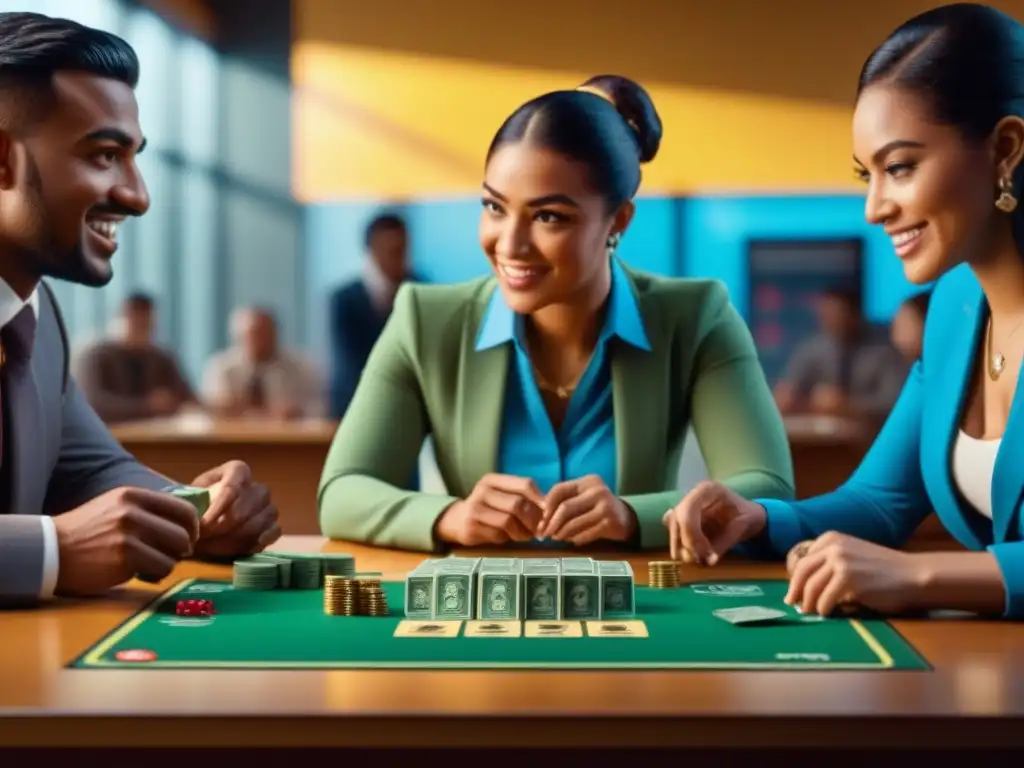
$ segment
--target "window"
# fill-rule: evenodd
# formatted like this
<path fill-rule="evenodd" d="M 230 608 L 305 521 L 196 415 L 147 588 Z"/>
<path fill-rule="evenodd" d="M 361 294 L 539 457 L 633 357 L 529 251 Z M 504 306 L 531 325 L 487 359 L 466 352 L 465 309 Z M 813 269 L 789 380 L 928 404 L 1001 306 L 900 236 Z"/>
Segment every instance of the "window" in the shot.
<path fill-rule="evenodd" d="M 218 163 L 218 84 L 219 71 L 217 54 L 209 45 L 195 38 L 185 38 L 179 47 L 180 75 L 180 144 L 179 148 L 187 164 L 193 163 L 212 168 Z"/>
<path fill-rule="evenodd" d="M 140 114 L 140 122 L 151 149 L 176 151 L 180 140 L 177 122 L 172 116 L 180 112 L 180 104 L 168 96 L 175 92 L 174 70 L 179 66 L 178 56 L 177 33 L 162 19 L 152 12 L 142 9 L 134 9 L 129 12 L 122 30 L 123 37 L 131 44 L 139 57 L 141 74 L 137 92 Z"/>
<path fill-rule="evenodd" d="M 181 298 L 178 351 L 180 363 L 191 380 L 197 382 L 201 380 L 202 370 L 209 355 L 216 351 L 216 330 L 221 319 L 216 309 L 218 305 L 217 278 L 219 259 L 217 218 L 218 214 L 218 190 L 216 180 L 211 172 L 193 168 L 183 174 L 182 197 L 189 202 L 182 221 L 182 236 L 178 253 L 172 256 L 178 281 L 173 287 Z"/>
<path fill-rule="evenodd" d="M 156 330 L 157 341 L 164 343 L 172 341 L 172 287 L 170 279 L 173 267 L 171 260 L 176 254 L 178 242 L 174 236 L 177 214 L 181 204 L 175 176 L 180 172 L 161 153 L 148 151 L 138 156 L 138 165 L 145 179 L 151 200 L 149 211 L 144 217 L 126 223 L 133 231 L 133 251 L 121 257 L 133 260 L 132 271 L 135 284 L 130 288 L 145 291 L 157 297 L 158 326 Z M 116 311 L 116 305 L 109 309 Z"/>
<path fill-rule="evenodd" d="M 0 3 L 2 10 L 32 11 L 54 17 L 70 19 L 85 25 L 117 33 L 121 17 L 123 13 L 121 3 L 117 0 L 66 0 L 35 0 L 31 3 L 20 2 L 16 3 L 7 1 Z"/>

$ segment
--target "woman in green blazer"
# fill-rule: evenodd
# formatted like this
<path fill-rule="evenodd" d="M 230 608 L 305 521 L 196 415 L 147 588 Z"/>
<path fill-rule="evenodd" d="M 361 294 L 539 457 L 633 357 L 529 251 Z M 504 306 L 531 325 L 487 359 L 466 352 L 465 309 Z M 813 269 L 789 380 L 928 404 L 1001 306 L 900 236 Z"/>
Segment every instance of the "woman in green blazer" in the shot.
<path fill-rule="evenodd" d="M 495 275 L 456 285 L 406 285 L 398 293 L 390 320 L 368 360 L 353 400 L 329 450 L 318 493 L 321 529 L 329 537 L 430 552 L 448 547 L 524 543 L 569 547 L 610 540 L 647 548 L 668 546 L 663 516 L 681 497 L 675 485 L 686 430 L 692 423 L 711 477 L 746 497 L 792 498 L 794 482 L 787 438 L 747 329 L 719 281 L 657 277 L 634 272 L 613 254 L 634 213 L 641 164 L 656 156 L 662 124 L 646 91 L 620 76 L 599 76 L 575 90 L 549 93 L 521 106 L 501 127 L 487 155 L 479 239 Z M 450 496 L 411 492 L 399 487 L 411 475 L 427 435 L 432 435 L 439 469 Z"/>

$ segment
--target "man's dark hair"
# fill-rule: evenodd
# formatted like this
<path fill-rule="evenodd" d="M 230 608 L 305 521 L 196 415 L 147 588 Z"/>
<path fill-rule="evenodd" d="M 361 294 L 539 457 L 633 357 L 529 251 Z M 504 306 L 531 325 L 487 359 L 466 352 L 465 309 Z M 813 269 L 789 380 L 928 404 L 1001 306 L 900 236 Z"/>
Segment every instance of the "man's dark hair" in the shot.
<path fill-rule="evenodd" d="M 0 126 L 9 128 L 39 119 L 52 104 L 52 78 L 59 71 L 79 71 L 123 82 L 134 89 L 138 85 L 140 67 L 136 52 L 125 40 L 111 33 L 88 27 L 73 21 L 29 12 L 0 12 Z"/>
<path fill-rule="evenodd" d="M 124 302 L 124 306 L 141 309 L 152 309 L 155 303 L 154 298 L 148 293 L 141 291 L 135 291 L 127 296 Z"/>
<path fill-rule="evenodd" d="M 398 215 L 394 213 L 384 213 L 374 217 L 367 226 L 365 232 L 365 245 L 369 246 L 373 238 L 378 232 L 387 231 L 397 231 L 406 232 L 406 226 L 404 220 Z"/>

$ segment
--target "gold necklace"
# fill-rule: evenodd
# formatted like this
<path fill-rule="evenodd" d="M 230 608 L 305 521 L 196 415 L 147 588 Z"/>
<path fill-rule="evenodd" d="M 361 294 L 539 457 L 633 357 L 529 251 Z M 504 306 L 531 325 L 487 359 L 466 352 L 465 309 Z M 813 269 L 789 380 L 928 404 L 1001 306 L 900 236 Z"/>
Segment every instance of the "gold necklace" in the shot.
<path fill-rule="evenodd" d="M 993 351 L 993 322 L 991 316 L 989 317 L 987 333 L 988 340 L 988 370 L 989 376 L 992 381 L 997 381 L 1005 369 L 1006 359 L 1004 355 L 999 351 Z M 1006 340 L 1008 342 L 1024 322 L 1024 318 L 1021 319 L 1010 333 Z"/>
<path fill-rule="evenodd" d="M 568 385 L 563 385 L 555 384 L 547 380 L 535 365 L 532 365 L 534 373 L 539 389 L 555 394 L 561 400 L 568 400 L 578 386 L 578 382 L 582 377 L 583 371 Z M 582 370 L 585 371 L 586 367 Z"/>

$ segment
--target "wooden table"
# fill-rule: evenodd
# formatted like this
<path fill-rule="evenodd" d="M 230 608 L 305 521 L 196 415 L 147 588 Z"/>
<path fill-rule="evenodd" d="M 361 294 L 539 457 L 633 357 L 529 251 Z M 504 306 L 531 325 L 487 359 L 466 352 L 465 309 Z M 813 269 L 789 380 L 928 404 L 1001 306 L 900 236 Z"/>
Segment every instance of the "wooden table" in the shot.
<path fill-rule="evenodd" d="M 895 622 L 897 627 L 936 667 L 935 671 L 871 672 L 455 671 L 198 671 L 66 670 L 63 666 L 178 577 L 226 574 L 227 568 L 185 563 L 169 582 L 155 586 L 134 583 L 105 599 L 2 614 L 3 634 L 0 674 L 0 744 L 11 746 L 49 745 L 192 746 L 547 746 L 624 747 L 633 745 L 870 747 L 892 745 L 923 745 L 933 748 L 978 745 L 995 746 L 1024 743 L 1024 624 L 949 618 Z M 422 558 L 421 554 L 386 551 L 306 537 L 281 540 L 278 549 L 354 552 L 360 568 L 401 575 Z M 725 563 L 714 570 L 725 578 L 771 578 L 785 575 L 779 565 Z M 633 559 L 638 579 L 645 579 L 648 556 Z M 709 571 L 687 566 L 686 579 L 707 579 Z"/>
<path fill-rule="evenodd" d="M 256 478 L 268 486 L 279 510 L 282 529 L 286 534 L 313 535 L 320 531 L 316 506 L 316 494 L 328 450 L 337 428 L 336 422 L 317 420 L 289 422 L 244 420 L 213 420 L 198 414 L 174 418 L 121 424 L 111 428 L 114 436 L 142 463 L 181 482 L 188 482 L 208 469 L 233 459 L 240 459 L 249 464 Z"/>

